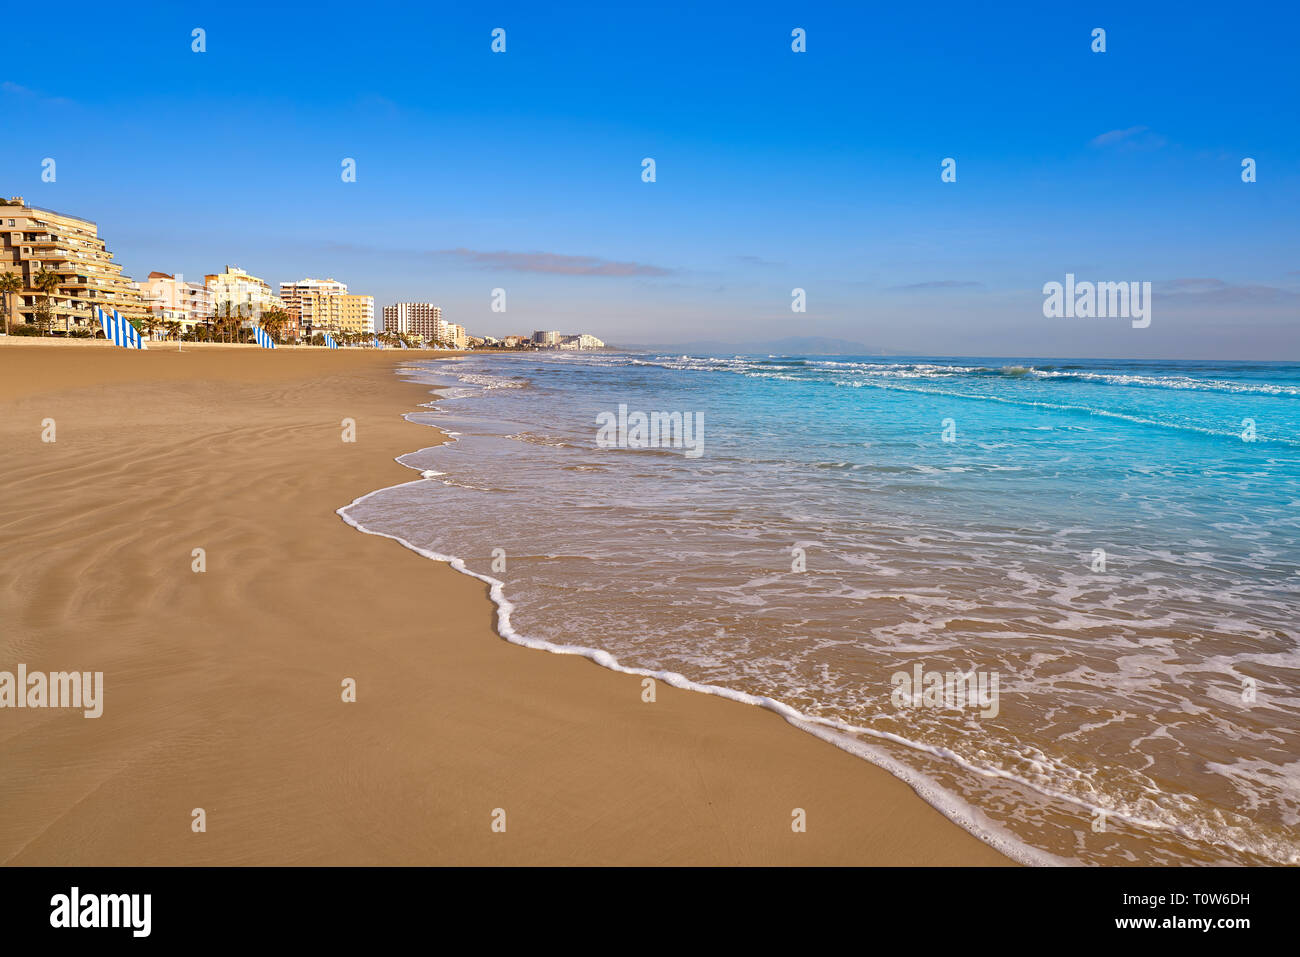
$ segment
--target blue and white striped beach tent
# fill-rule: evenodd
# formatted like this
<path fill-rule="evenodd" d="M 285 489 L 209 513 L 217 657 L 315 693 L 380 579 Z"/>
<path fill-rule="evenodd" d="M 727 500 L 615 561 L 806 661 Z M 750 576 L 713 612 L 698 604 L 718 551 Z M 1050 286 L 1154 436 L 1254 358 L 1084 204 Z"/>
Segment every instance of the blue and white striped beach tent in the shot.
<path fill-rule="evenodd" d="M 276 348 L 276 344 L 265 330 L 259 326 L 255 326 L 254 331 L 255 339 L 258 345 L 265 349 L 272 349 Z"/>
<path fill-rule="evenodd" d="M 101 308 L 96 307 L 96 314 L 106 338 L 120 347 L 126 348 L 143 349 L 147 348 L 135 328 L 114 309 L 111 316 Z"/>
<path fill-rule="evenodd" d="M 399 339 L 400 347 L 404 350 L 408 348 L 408 347 L 404 339 Z"/>
<path fill-rule="evenodd" d="M 115 331 L 115 324 L 113 319 L 109 316 L 100 308 L 96 307 L 95 312 L 105 337 L 108 341 L 114 341 Z"/>
<path fill-rule="evenodd" d="M 340 347 L 335 339 L 328 333 L 324 333 L 323 336 L 324 342 L 327 347 L 331 349 L 337 349 Z"/>
<path fill-rule="evenodd" d="M 378 339 L 375 337 L 372 339 L 373 347 L 377 349 L 382 348 Z"/>
<path fill-rule="evenodd" d="M 114 310 L 113 314 L 115 323 L 124 341 L 118 344 L 128 348 L 147 349 L 139 333 L 131 323 Z"/>

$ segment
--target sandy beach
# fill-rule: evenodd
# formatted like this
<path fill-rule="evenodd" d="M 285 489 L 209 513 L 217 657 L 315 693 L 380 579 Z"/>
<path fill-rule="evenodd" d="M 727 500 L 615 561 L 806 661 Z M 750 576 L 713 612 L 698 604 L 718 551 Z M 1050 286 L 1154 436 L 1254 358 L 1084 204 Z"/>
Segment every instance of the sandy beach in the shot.
<path fill-rule="evenodd" d="M 935 811 L 902 782 L 756 708 L 658 685 L 656 703 L 642 703 L 640 679 L 509 644 L 493 631 L 494 609 L 482 583 L 345 524 L 335 511 L 367 492 L 416 477 L 393 457 L 440 441 L 440 432 L 401 419 L 428 398 L 427 387 L 401 380 L 394 368 L 431 352 L 154 346 L 142 354 L 95 343 L 0 342 L 0 421 L 4 515 L 0 525 L 0 669 L 103 671 L 103 716 L 92 720 L 68 709 L 0 709 L 0 862 L 19 865 L 523 864 L 990 865 L 1010 862 Z M 795 808 L 807 812 L 807 833 L 791 831 Z M 357 702 L 342 701 L 341 684 L 356 681 Z M 206 813 L 206 832 L 190 828 L 195 808 Z M 355 420 L 356 442 L 341 440 L 347 418 Z M 192 571 L 194 550 L 202 548 L 207 570 Z M 506 832 L 491 828 L 497 808 L 505 810 Z M 54 419 L 55 442 L 42 441 L 45 419 Z"/>

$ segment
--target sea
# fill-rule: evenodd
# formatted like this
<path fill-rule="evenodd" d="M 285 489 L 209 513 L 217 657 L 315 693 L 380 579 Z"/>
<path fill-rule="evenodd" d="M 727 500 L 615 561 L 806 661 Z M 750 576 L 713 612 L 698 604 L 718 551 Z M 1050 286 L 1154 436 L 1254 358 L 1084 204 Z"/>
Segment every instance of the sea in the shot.
<path fill-rule="evenodd" d="M 718 356 L 545 352 L 410 362 L 399 373 L 437 391 L 407 418 L 445 430 L 455 441 L 402 455 L 412 481 L 369 494 L 339 511 L 352 526 L 389 537 L 488 582 L 503 638 L 772 710 L 800 728 L 898 776 L 944 815 L 1016 860 L 1034 864 L 1300 864 L 1300 363 L 855 356 Z"/>

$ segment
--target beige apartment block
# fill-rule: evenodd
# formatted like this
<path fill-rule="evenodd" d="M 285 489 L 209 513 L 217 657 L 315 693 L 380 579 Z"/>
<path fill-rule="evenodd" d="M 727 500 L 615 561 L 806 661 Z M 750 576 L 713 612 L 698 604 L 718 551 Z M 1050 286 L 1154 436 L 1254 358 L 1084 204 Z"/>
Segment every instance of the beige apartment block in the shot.
<path fill-rule="evenodd" d="M 401 302 L 383 307 L 383 327 L 385 332 L 406 335 L 414 335 L 425 341 L 436 341 L 444 330 L 444 326 L 441 308 L 433 303 L 421 302 Z"/>
<path fill-rule="evenodd" d="M 293 282 L 281 282 L 280 287 L 280 297 L 290 318 L 290 332 L 293 338 L 308 338 L 312 335 L 325 331 L 341 331 L 341 315 L 333 299 L 347 293 L 347 284 L 331 279 L 322 280 L 307 278 Z"/>
<path fill-rule="evenodd" d="M 374 297 L 366 295 L 349 294 L 347 285 L 332 278 L 323 280 L 307 278 L 298 281 L 281 283 L 281 298 L 295 325 L 304 337 L 323 332 L 353 332 L 361 334 L 375 333 L 374 312 Z"/>
<path fill-rule="evenodd" d="M 231 315 L 241 315 L 254 320 L 264 312 L 274 309 L 284 309 L 284 303 L 272 290 L 268 283 L 238 267 L 227 265 L 223 273 L 206 275 L 204 282 L 209 288 L 214 309 L 218 315 L 225 315 L 228 305 Z"/>
<path fill-rule="evenodd" d="M 155 271 L 150 273 L 148 278 L 139 284 L 144 303 L 157 321 L 180 323 L 183 333 L 189 333 L 197 325 L 208 322 L 214 317 L 214 304 L 211 287 L 204 283 L 186 282 L 182 275 L 173 275 Z"/>
<path fill-rule="evenodd" d="M 369 295 L 353 294 L 346 294 L 340 297 L 342 304 L 342 323 L 341 328 L 345 331 L 351 331 L 366 334 L 374 334 L 375 330 L 374 313 L 374 297 Z"/>
<path fill-rule="evenodd" d="M 35 324 L 42 305 L 48 301 L 52 331 L 99 330 L 94 308 L 115 309 L 131 320 L 140 320 L 147 314 L 139 289 L 113 260 L 93 221 L 26 204 L 23 197 L 14 197 L 0 206 L 0 273 L 15 273 L 23 283 L 23 289 L 11 298 L 13 324 Z M 36 276 L 42 272 L 59 276 L 58 284 L 48 295 L 36 286 Z"/>
<path fill-rule="evenodd" d="M 468 338 L 465 328 L 461 325 L 447 321 L 441 315 L 441 309 L 432 326 L 432 333 L 425 338 L 437 345 L 447 348 L 464 349 L 468 343 Z"/>

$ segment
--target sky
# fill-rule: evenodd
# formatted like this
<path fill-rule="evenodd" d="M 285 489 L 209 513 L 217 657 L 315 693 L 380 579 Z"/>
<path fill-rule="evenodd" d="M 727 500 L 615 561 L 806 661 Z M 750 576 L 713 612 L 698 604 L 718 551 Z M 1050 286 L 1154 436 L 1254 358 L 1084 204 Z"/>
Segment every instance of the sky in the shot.
<path fill-rule="evenodd" d="M 6 13 L 7 54 L 0 68 L 0 193 L 94 221 L 132 278 L 157 270 L 196 278 L 235 264 L 271 282 L 333 277 L 383 303 L 432 300 L 473 334 L 589 332 L 611 343 L 756 342 L 795 336 L 832 336 L 898 354 L 1068 357 L 1300 359 L 1300 11 L 1295 4 L 1126 3 L 601 5 L 316 3 L 297 6 L 205 3 L 60 4 L 57 24 L 39 4 L 11 4 Z M 1138 329 L 1122 318 L 1045 318 L 1043 286 L 1070 273 L 1080 281 L 1152 283 L 1151 325 Z M 943 159 L 955 159 L 956 182 L 941 180 Z M 1094 28 L 1105 29 L 1106 52 L 1092 52 Z M 1241 181 L 1245 157 L 1255 160 L 1256 182 Z M 343 160 L 355 160 L 356 182 L 343 182 Z M 505 30 L 505 53 L 492 52 L 495 28 Z M 806 52 L 791 50 L 795 28 L 805 31 Z M 793 289 L 804 289 L 806 312 L 793 311 Z M 55 182 L 41 181 L 45 159 L 55 160 Z M 494 289 L 505 289 L 505 312 L 493 312 Z M 643 159 L 654 159 L 655 181 L 643 180 Z M 195 28 L 204 30 L 205 52 L 193 51 Z"/>

